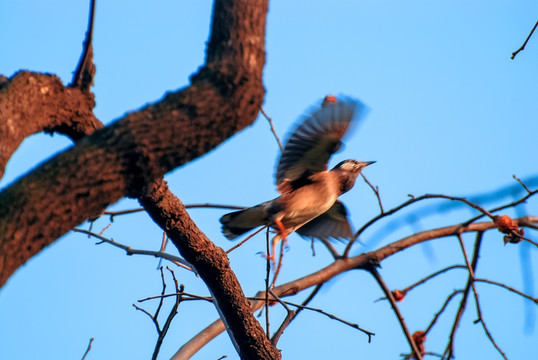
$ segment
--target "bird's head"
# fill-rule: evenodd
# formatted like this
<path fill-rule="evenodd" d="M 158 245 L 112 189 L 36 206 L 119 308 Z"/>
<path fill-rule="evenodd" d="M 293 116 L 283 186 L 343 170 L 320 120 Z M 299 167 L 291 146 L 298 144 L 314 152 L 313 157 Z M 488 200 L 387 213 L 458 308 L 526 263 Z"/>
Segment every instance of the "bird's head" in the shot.
<path fill-rule="evenodd" d="M 341 189 L 341 193 L 344 193 L 350 190 L 353 186 L 358 175 L 359 175 L 363 168 L 376 162 L 374 161 L 363 162 L 355 160 L 344 160 L 336 165 L 331 171 L 337 172 L 341 174 L 341 178 L 342 184 Z"/>

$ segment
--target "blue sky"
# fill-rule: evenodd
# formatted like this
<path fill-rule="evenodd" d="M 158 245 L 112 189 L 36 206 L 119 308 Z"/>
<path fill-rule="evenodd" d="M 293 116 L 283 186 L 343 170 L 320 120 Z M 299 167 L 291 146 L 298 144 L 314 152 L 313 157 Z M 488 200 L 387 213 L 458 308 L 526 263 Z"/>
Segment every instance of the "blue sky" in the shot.
<path fill-rule="evenodd" d="M 408 200 L 408 194 L 441 193 L 457 196 L 484 194 L 515 183 L 512 174 L 524 180 L 538 176 L 536 162 L 538 125 L 536 97 L 538 42 L 536 35 L 514 61 L 509 56 L 521 45 L 538 18 L 538 4 L 534 1 L 331 1 L 278 1 L 270 2 L 267 29 L 264 107 L 282 138 L 305 112 L 327 94 L 344 94 L 361 99 L 372 109 L 361 125 L 348 139 L 344 150 L 331 160 L 332 166 L 347 157 L 378 162 L 364 171 L 370 181 L 379 186 L 385 210 Z M 119 250 L 71 233 L 25 264 L 0 291 L 0 320 L 5 330 L 0 339 L 0 359 L 63 358 L 81 358 L 90 337 L 96 337 L 88 359 L 126 358 L 145 359 L 151 356 L 157 335 L 150 320 L 131 306 L 137 300 L 161 292 L 156 258 L 126 256 Z M 162 97 L 164 93 L 186 86 L 189 78 L 203 62 L 212 5 L 210 1 L 161 1 L 156 2 L 124 1 L 98 2 L 94 34 L 96 115 L 105 124 Z M 279 344 L 285 358 L 394 358 L 409 349 L 388 304 L 374 301 L 382 294 L 367 273 L 351 272 L 331 281 L 311 304 L 377 333 L 370 345 L 363 334 L 317 314 L 304 312 L 285 332 Z M 166 175 L 172 191 L 185 203 L 255 204 L 276 196 L 273 176 L 278 148 L 263 117 L 208 155 Z M 68 84 L 80 55 L 86 26 L 88 3 L 80 1 L 19 1 L 1 3 L 0 42 L 2 46 L 0 73 L 10 76 L 19 69 L 55 73 Z M 479 285 L 480 299 L 489 329 L 510 359 L 526 359 L 536 351 L 536 311 L 521 299 L 491 286 Z M 477 274 L 529 291 L 538 286 L 537 278 L 521 274 L 538 274 L 537 250 L 527 245 L 503 246 L 501 234 L 490 232 L 485 238 Z M 444 266 L 463 262 L 456 238 L 445 238 L 405 251 L 384 262 L 381 272 L 391 288 L 403 287 Z M 400 306 L 412 331 L 424 328 L 452 290 L 464 286 L 466 274 L 455 271 L 411 293 Z M 420 221 L 400 220 L 400 226 L 388 232 L 390 219 L 365 233 L 354 253 L 371 250 L 420 230 L 454 224 L 469 218 L 473 213 L 465 208 L 448 212 L 422 211 Z M 9 163 L 0 189 L 45 159 L 72 144 L 61 136 L 36 135 L 26 140 Z M 218 317 L 211 304 L 191 302 L 182 305 L 160 353 L 163 359 L 170 357 L 187 339 Z M 104 235 L 136 248 L 158 249 L 162 233 L 144 213 L 117 218 Z M 229 255 L 232 265 L 248 296 L 263 288 L 265 263 L 258 253 L 265 250 L 264 237 L 257 237 Z M 309 243 L 292 235 L 280 282 L 295 279 L 329 264 L 330 257 L 320 245 L 314 258 Z M 499 358 L 479 325 L 471 324 L 476 317 L 472 301 L 466 310 L 455 346 L 457 359 Z M 378 213 L 377 199 L 361 180 L 344 198 L 356 228 Z M 190 211 L 200 228 L 218 245 L 226 249 L 232 244 L 220 234 L 218 219 L 225 211 L 200 209 Z M 459 299 L 452 304 L 426 342 L 427 350 L 441 352 Z M 196 359 L 238 358 L 226 335 L 222 335 L 196 355 Z M 178 269 L 175 273 L 190 293 L 207 294 L 204 284 L 192 274 Z M 118 210 L 139 206 L 134 200 L 123 200 L 111 208 Z M 517 211 L 538 214 L 536 200 Z M 488 208 L 512 200 L 504 197 L 483 204 Z M 93 226 L 99 231 L 110 222 L 104 217 Z M 275 307 L 273 329 L 284 312 Z M 472 247 L 472 237 L 465 237 L 468 252 Z M 432 201 L 426 207 L 444 203 Z"/>

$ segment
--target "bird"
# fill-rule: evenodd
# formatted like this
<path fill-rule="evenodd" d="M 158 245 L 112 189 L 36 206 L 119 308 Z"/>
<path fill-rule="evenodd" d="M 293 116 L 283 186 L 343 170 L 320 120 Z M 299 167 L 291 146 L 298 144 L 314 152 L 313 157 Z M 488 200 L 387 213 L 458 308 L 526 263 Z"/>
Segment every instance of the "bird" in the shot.
<path fill-rule="evenodd" d="M 294 232 L 305 238 L 334 239 L 349 240 L 353 235 L 346 207 L 337 198 L 351 189 L 362 170 L 376 161 L 343 160 L 328 171 L 328 163 L 331 155 L 341 149 L 343 137 L 357 120 L 363 118 L 368 111 L 368 107 L 358 100 L 347 97 L 326 96 L 321 106 L 315 110 L 298 125 L 288 138 L 276 167 L 276 184 L 280 196 L 273 199 L 245 209 L 228 213 L 221 217 L 222 232 L 227 239 L 232 240 L 259 226 L 267 226 L 276 230 L 277 234 L 273 239 L 273 249 L 270 258 L 274 260 L 275 245 L 281 240 L 286 240 L 287 236 Z"/>

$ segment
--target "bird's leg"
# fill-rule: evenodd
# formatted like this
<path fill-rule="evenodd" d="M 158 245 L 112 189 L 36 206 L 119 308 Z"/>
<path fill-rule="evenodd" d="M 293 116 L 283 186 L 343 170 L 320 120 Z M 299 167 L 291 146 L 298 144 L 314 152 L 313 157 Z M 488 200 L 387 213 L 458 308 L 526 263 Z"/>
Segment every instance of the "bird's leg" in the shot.
<path fill-rule="evenodd" d="M 280 233 L 282 240 L 287 241 L 286 236 L 287 238 L 287 231 L 281 220 L 277 219 L 275 219 L 274 222 L 278 229 Z"/>
<path fill-rule="evenodd" d="M 275 269 L 274 263 L 273 266 L 274 270 L 273 268 L 274 275 L 273 280 L 271 284 L 271 288 L 274 288 L 276 281 L 281 269 L 283 261 L 283 257 L 284 251 L 285 241 L 282 241 L 281 244 L 280 254 L 278 264 Z"/>
<path fill-rule="evenodd" d="M 272 241 L 272 253 L 270 254 L 270 258 L 272 262 L 275 262 L 276 244 L 277 246 L 278 242 L 282 240 L 282 241 L 287 242 L 287 231 L 281 220 L 275 218 L 274 222 L 277 227 L 279 231 L 279 236 L 275 236 Z"/>

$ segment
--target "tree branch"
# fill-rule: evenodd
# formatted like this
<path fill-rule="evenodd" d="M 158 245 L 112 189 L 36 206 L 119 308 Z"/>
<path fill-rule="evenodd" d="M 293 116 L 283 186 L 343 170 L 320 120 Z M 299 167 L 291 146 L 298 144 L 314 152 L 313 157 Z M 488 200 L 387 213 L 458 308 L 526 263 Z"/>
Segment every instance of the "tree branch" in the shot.
<path fill-rule="evenodd" d="M 167 94 L 161 101 L 129 114 L 113 124 L 82 139 L 72 148 L 51 159 L 0 193 L 0 285 L 4 284 L 10 275 L 31 257 L 85 219 L 101 213 L 106 207 L 125 196 L 138 197 L 145 185 L 174 169 L 206 153 L 255 120 L 264 96 L 262 73 L 265 60 L 264 43 L 267 0 L 216 0 L 213 15 L 212 34 L 208 45 L 206 65 L 191 79 L 191 86 L 176 92 Z M 64 103 L 56 101 L 58 93 L 70 101 L 77 98 L 75 89 L 65 89 L 56 77 L 38 74 L 21 73 L 0 89 L 0 127 L 6 127 L 7 118 L 26 119 L 38 116 L 48 121 L 57 116 Z M 69 115 L 77 120 L 85 117 L 73 110 Z M 19 143 L 8 146 L 7 153 L 12 152 L 24 137 L 19 136 Z M 81 112 L 92 118 L 91 108 Z M 12 101 L 15 96 L 21 97 L 24 101 Z M 12 138 L 10 134 L 3 136 L 0 132 L 1 139 Z M 15 88 L 15 83 L 20 84 L 22 91 Z M 78 96 L 86 99 L 85 95 L 78 91 Z"/>
<path fill-rule="evenodd" d="M 449 338 L 447 346 L 443 355 L 448 354 L 447 357 L 449 359 L 453 357 L 454 349 L 454 341 L 456 332 L 467 304 L 468 296 L 474 280 L 474 271 L 475 273 L 479 255 L 480 249 L 482 242 L 483 235 L 483 231 L 478 231 L 475 241 L 472 261 L 469 265 L 468 261 L 465 262 L 468 264 L 469 272 L 467 283 L 464 289 L 462 298 L 456 314 Z"/>
<path fill-rule="evenodd" d="M 237 278 L 231 269 L 225 251 L 215 246 L 201 231 L 192 220 L 180 200 L 170 192 L 163 179 L 155 182 L 149 186 L 139 200 L 153 220 L 162 228 L 181 254 L 195 269 L 211 292 L 216 307 L 222 319 L 226 323 L 228 332 L 241 358 L 250 359 L 280 359 L 280 353 L 266 337 L 263 329 L 252 313 L 250 303 L 245 297 Z"/>
<path fill-rule="evenodd" d="M 417 360 L 421 360 L 423 355 L 419 349 L 412 336 L 397 305 L 395 300 L 391 292 L 378 272 L 375 265 L 371 265 L 368 270 L 376 280 L 379 285 L 387 298 L 388 299 L 401 327 L 404 334 L 408 342 L 412 352 Z"/>
<path fill-rule="evenodd" d="M 511 59 L 513 60 L 518 53 L 524 50 L 525 47 L 538 25 L 538 20 L 530 32 L 526 39 L 522 45 L 519 49 L 512 53 Z"/>
<path fill-rule="evenodd" d="M 363 268 L 368 264 L 372 262 L 380 263 L 383 260 L 401 251 L 421 243 L 434 239 L 439 239 L 444 237 L 453 236 L 458 233 L 475 232 L 482 232 L 496 227 L 492 221 L 475 223 L 464 226 L 460 224 L 426 231 L 414 234 L 394 242 L 374 251 L 347 258 L 339 258 L 329 265 L 313 273 L 287 283 L 277 286 L 273 290 L 280 298 L 294 295 L 306 289 L 328 281 L 340 274 L 352 269 Z M 201 332 L 195 336 L 181 347 L 172 359 L 176 360 L 189 358 L 210 341 L 224 330 L 224 326 L 221 320 L 216 320 Z M 527 222 L 538 223 L 538 217 L 525 217 L 513 220 L 519 223 Z M 251 311 L 255 311 L 259 309 L 264 305 L 264 301 L 253 301 Z M 261 299 L 265 297 L 265 291 L 259 291 L 255 297 Z"/>

